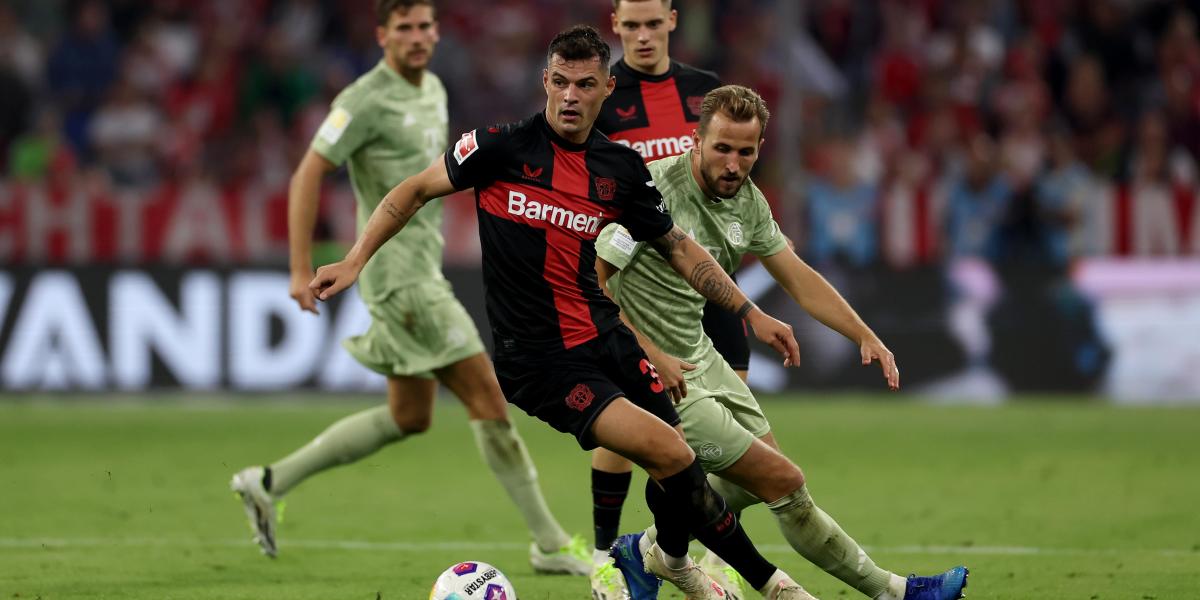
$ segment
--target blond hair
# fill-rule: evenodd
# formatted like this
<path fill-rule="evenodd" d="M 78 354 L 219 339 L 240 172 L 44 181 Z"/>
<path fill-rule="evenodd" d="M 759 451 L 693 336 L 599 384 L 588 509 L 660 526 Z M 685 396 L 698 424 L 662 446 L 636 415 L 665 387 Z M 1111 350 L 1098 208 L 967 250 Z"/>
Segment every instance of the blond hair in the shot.
<path fill-rule="evenodd" d="M 747 122 L 757 118 L 760 124 L 761 129 L 764 133 L 770 114 L 761 96 L 750 88 L 738 85 L 727 85 L 714 89 L 706 94 L 701 105 L 701 112 L 698 129 L 702 135 L 714 115 L 718 112 L 736 122 Z"/>

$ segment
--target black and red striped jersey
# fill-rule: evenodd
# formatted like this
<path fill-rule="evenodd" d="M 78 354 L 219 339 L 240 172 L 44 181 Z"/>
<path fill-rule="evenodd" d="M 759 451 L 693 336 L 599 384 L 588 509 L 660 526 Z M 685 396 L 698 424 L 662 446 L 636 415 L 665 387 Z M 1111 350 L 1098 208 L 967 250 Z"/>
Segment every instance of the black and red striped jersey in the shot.
<path fill-rule="evenodd" d="M 614 64 L 612 72 L 616 80 L 615 91 L 605 100 L 595 126 L 612 140 L 637 150 L 646 162 L 687 152 L 695 145 L 691 134 L 700 118 L 702 99 L 710 91 L 722 85 L 716 74 L 673 61 L 665 74 L 654 76 L 634 70 L 621 59 Z"/>
<path fill-rule="evenodd" d="M 573 143 L 554 133 L 541 112 L 520 122 L 477 129 L 465 134 L 444 157 L 448 173 L 455 189 L 475 188 L 488 314 L 498 350 L 519 348 L 523 351 L 550 351 L 576 347 L 615 327 L 619 322 L 618 309 L 599 288 L 594 267 L 596 255 L 594 241 L 606 224 L 614 221 L 624 226 L 635 240 L 651 240 L 666 234 L 674 225 L 645 165 L 636 153 L 593 130 L 584 144 Z"/>

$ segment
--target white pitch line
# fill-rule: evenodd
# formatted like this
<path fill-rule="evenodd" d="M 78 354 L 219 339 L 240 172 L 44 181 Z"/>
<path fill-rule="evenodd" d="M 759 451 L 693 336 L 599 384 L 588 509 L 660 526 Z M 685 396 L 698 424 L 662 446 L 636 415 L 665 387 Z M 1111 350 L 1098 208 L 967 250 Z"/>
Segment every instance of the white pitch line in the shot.
<path fill-rule="evenodd" d="M 1120 555 L 1134 553 L 1147 553 L 1166 557 L 1179 556 L 1192 556 L 1200 558 L 1200 551 L 1175 549 L 1103 548 L 1065 548 L 1018 546 L 937 546 L 910 545 L 906 546 L 866 546 L 867 552 L 915 555 L 950 555 L 1017 556 Z M 488 552 L 526 552 L 529 545 L 523 543 L 454 541 L 432 542 L 376 542 L 360 540 L 283 539 L 279 545 L 285 547 L 330 550 L 418 552 L 454 550 Z M 25 549 L 45 548 L 144 547 L 253 547 L 251 540 L 221 539 L 142 538 L 25 538 L 0 537 L 0 548 Z M 793 551 L 790 546 L 778 544 L 763 544 L 758 546 L 763 552 L 786 553 Z"/>

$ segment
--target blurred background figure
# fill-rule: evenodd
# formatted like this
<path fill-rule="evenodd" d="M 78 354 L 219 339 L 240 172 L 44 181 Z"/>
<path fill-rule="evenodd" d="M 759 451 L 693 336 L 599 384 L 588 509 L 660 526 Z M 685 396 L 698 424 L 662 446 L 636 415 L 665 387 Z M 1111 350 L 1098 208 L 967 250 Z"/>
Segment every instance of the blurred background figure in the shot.
<path fill-rule="evenodd" d="M 961 261 L 994 280 L 992 302 L 976 305 L 971 331 L 994 334 L 1001 305 L 1031 287 L 1087 302 L 1098 361 L 1093 375 L 1055 383 L 1135 402 L 1164 394 L 1128 390 L 1170 389 L 1169 396 L 1200 397 L 1200 381 L 1190 373 L 1162 374 L 1153 386 L 1123 362 L 1140 355 L 1121 344 L 1170 326 L 1114 300 L 1134 295 L 1151 306 L 1166 284 L 1188 320 L 1198 308 L 1200 291 L 1176 281 L 1158 282 L 1153 264 L 1196 268 L 1200 255 L 1200 210 L 1195 172 L 1200 145 L 1200 22 L 1194 4 L 1168 1 L 816 0 L 807 3 L 675 0 L 681 24 L 671 40 L 671 56 L 758 90 L 780 115 L 753 175 L 802 256 L 831 276 L 894 349 L 913 388 L 948 382 L 970 364 L 992 365 L 997 353 L 962 344 L 950 307 L 962 301 Z M 372 24 L 360 5 L 319 0 L 39 2 L 20 0 L 0 6 L 0 256 L 31 281 L 48 265 L 84 270 L 99 264 L 144 269 L 168 289 L 191 269 L 219 262 L 233 269 L 280 269 L 286 240 L 285 179 L 336 93 L 377 63 Z M 539 106 L 535 76 L 549 35 L 567 22 L 608 23 L 609 0 L 463 0 L 440 7 L 443 39 L 432 69 L 445 75 L 452 131 L 471 123 L 513 121 Z M 822 357 L 789 377 L 765 367 L 754 384 L 762 388 L 867 386 L 842 365 L 843 349 L 800 324 L 805 350 Z M 471 298 L 480 266 L 470 197 L 445 202 L 448 274 Z M 364 373 L 321 379 L 311 365 L 336 365 L 324 354 L 291 349 L 289 335 L 333 336 L 333 324 L 303 335 L 292 325 L 268 332 L 264 356 L 296 361 L 289 385 L 381 386 Z M 318 228 L 332 254 L 354 234 L 349 177 L 342 173 L 326 181 Z M 1046 365 L 1018 355 L 1000 378 L 1008 390 L 1034 389 L 1057 381 Z M 27 296 L 18 293 L 6 312 L 0 350 L 9 348 Z M 181 384 L 172 365 L 138 364 L 149 382 Z M 104 320 L 103 285 L 90 285 L 84 303 L 92 320 Z M 110 371 L 115 343 L 100 325 L 95 347 Z M 37 371 L 23 380 L 35 387 L 75 384 Z M 213 385 L 237 387 L 227 367 L 219 367 Z M 769 307 L 778 291 L 764 283 L 758 295 Z M 221 339 L 213 352 L 228 352 L 233 339 Z"/>

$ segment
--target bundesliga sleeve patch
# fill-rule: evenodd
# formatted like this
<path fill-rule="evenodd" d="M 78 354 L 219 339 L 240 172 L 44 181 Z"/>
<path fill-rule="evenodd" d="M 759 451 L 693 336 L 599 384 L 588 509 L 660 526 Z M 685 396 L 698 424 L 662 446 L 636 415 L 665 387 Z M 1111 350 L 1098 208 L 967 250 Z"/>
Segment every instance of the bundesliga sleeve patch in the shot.
<path fill-rule="evenodd" d="M 335 145 L 340 139 L 346 130 L 353 117 L 350 113 L 343 108 L 337 107 L 326 118 L 318 130 L 317 135 L 320 139 L 330 145 Z"/>
<path fill-rule="evenodd" d="M 453 155 L 458 164 L 462 165 L 464 161 L 477 151 L 479 148 L 476 138 L 476 129 L 464 134 L 456 144 L 454 148 Z"/>
<path fill-rule="evenodd" d="M 625 228 L 617 226 L 614 230 L 613 234 L 610 240 L 610 245 L 627 255 L 632 255 L 636 247 L 636 243 Z"/>

